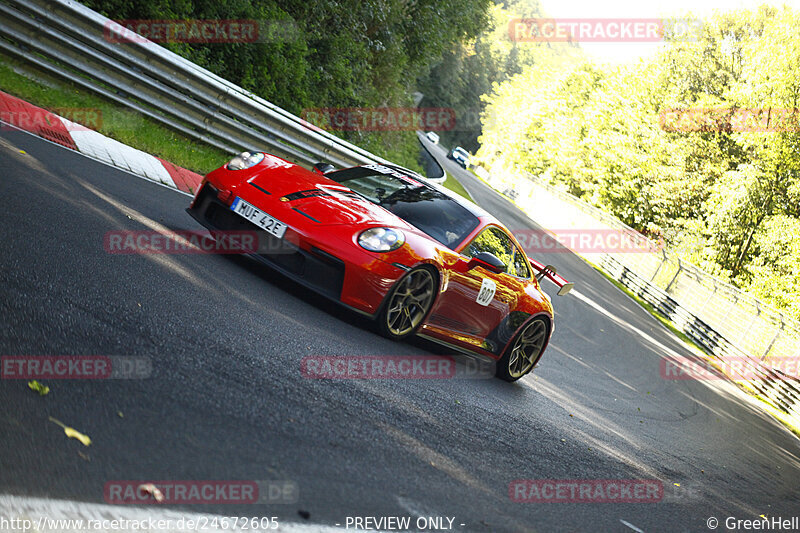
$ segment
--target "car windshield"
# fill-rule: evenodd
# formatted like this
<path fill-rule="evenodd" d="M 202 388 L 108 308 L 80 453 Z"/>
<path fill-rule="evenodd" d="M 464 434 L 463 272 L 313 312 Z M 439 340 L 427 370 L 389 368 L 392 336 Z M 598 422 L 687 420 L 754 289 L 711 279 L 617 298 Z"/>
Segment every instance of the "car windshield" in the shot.
<path fill-rule="evenodd" d="M 467 151 L 459 147 L 455 149 L 454 152 L 465 157 L 468 157 L 469 155 Z"/>
<path fill-rule="evenodd" d="M 478 218 L 451 198 L 415 178 L 390 167 L 379 165 L 368 165 L 327 173 L 326 177 L 346 186 L 370 201 L 383 207 L 451 249 L 455 249 L 479 224 Z"/>

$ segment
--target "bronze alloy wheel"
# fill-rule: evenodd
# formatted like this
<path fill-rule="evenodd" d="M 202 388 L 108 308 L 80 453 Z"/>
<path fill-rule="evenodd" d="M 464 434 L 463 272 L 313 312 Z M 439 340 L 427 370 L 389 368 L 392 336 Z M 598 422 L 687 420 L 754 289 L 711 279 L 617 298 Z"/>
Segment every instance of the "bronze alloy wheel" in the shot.
<path fill-rule="evenodd" d="M 548 325 L 544 318 L 536 317 L 525 325 L 501 359 L 497 363 L 497 376 L 507 381 L 515 381 L 529 372 L 539 360 L 548 337 Z"/>
<path fill-rule="evenodd" d="M 411 271 L 402 278 L 391 291 L 379 321 L 380 328 L 383 334 L 393 339 L 400 339 L 412 334 L 421 323 L 430 309 L 434 300 L 436 285 L 434 274 L 427 268 L 418 268 Z"/>

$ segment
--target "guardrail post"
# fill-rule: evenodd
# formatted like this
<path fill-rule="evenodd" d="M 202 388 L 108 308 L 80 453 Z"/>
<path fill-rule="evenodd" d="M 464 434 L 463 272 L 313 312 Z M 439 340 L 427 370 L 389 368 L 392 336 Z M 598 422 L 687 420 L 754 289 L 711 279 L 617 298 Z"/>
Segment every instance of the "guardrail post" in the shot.
<path fill-rule="evenodd" d="M 673 277 L 667 286 L 663 291 L 668 292 L 682 270 L 683 268 L 680 258 L 677 259 L 678 265 L 678 269 Z"/>
<path fill-rule="evenodd" d="M 700 308 L 697 313 L 698 315 L 703 312 L 708 303 L 709 303 L 717 291 L 717 285 L 716 280 L 712 279 L 713 285 L 713 290 L 711 293 Z"/>
<path fill-rule="evenodd" d="M 650 277 L 650 282 L 653 282 L 658 273 L 663 265 L 667 260 L 666 253 L 665 253 L 662 248 L 661 252 L 662 256 L 662 260 L 661 261 L 655 270 L 651 278 Z"/>
<path fill-rule="evenodd" d="M 760 317 L 761 311 L 760 306 L 756 300 L 756 314 L 751 321 L 747 328 L 745 329 L 737 342 L 739 346 L 745 338 L 756 321 Z"/>
<path fill-rule="evenodd" d="M 721 320 L 721 324 L 725 324 L 726 323 L 731 312 L 737 305 L 738 303 L 738 297 L 735 293 L 732 298 L 734 298 L 730 306 L 726 311 L 722 319 Z"/>
<path fill-rule="evenodd" d="M 780 335 L 782 330 L 784 329 L 785 324 L 781 316 L 781 323 L 780 327 L 776 329 L 776 332 L 768 346 L 761 357 L 762 362 L 765 359 L 773 347 L 776 341 Z"/>

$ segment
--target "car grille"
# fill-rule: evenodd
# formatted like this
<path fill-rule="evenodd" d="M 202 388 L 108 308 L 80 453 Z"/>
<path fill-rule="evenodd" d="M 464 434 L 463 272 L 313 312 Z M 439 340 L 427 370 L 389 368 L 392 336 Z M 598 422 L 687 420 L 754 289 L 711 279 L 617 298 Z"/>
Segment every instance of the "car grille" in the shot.
<path fill-rule="evenodd" d="M 287 239 L 278 239 L 235 213 L 230 208 L 219 201 L 215 188 L 206 185 L 198 197 L 193 211 L 203 219 L 205 226 L 225 231 L 253 231 L 259 236 L 259 252 L 253 255 L 300 282 L 336 300 L 340 300 L 345 270 L 344 262 L 335 256 L 313 246 L 310 252 L 301 249 Z"/>

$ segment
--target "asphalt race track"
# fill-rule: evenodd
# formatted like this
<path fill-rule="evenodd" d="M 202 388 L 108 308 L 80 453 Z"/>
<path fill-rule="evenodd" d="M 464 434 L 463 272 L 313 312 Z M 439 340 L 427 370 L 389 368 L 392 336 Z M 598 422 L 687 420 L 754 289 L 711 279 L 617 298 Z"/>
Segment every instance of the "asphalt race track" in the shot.
<path fill-rule="evenodd" d="M 544 259 L 577 284 L 573 295 L 555 299 L 557 327 L 549 349 L 533 374 L 512 385 L 493 379 L 405 380 L 328 380 L 303 378 L 299 361 L 309 355 L 415 355 L 448 352 L 420 340 L 396 344 L 377 335 L 366 320 L 324 300 L 245 257 L 216 255 L 108 255 L 102 239 L 108 230 L 201 229 L 184 211 L 190 197 L 122 172 L 23 133 L 0 131 L 0 229 L 0 355 L 133 355 L 153 362 L 149 379 L 49 381 L 50 394 L 40 397 L 22 380 L 0 380 L 0 493 L 104 504 L 104 485 L 112 480 L 291 480 L 299 488 L 299 500 L 294 504 L 185 506 L 172 509 L 252 516 L 278 516 L 280 521 L 333 525 L 355 516 L 451 517 L 455 531 L 707 531 L 707 519 L 800 516 L 800 441 L 761 411 L 732 386 L 718 381 L 664 380 L 660 374 L 661 357 L 693 355 L 664 327 L 578 258 L 567 253 Z M 664 484 L 662 501 L 645 503 L 517 503 L 509 498 L 509 483 L 516 480 L 659 480 Z M 460 179 L 479 203 L 513 229 L 536 226 L 513 206 L 450 161 L 446 170 Z M 69 438 L 50 416 L 92 438 L 90 447 Z"/>

